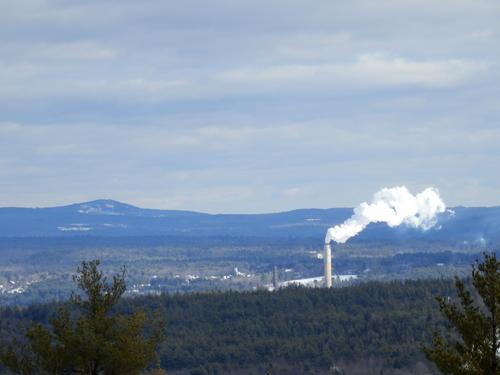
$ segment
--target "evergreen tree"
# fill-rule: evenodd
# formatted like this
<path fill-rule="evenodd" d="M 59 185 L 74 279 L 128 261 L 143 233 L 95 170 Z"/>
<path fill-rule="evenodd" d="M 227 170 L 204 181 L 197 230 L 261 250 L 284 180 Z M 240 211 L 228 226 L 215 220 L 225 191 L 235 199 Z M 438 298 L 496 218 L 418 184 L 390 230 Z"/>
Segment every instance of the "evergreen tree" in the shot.
<path fill-rule="evenodd" d="M 495 254 L 484 254 L 484 261 L 473 266 L 472 277 L 472 282 L 475 292 L 471 293 L 465 286 L 464 282 L 457 279 L 455 283 L 461 307 L 444 297 L 439 297 L 438 300 L 441 312 L 445 315 L 457 335 L 450 335 L 446 338 L 436 332 L 433 339 L 433 346 L 424 348 L 425 355 L 445 374 L 480 374 L 489 375 L 500 374 L 499 348 L 500 306 L 500 264 Z"/>
<path fill-rule="evenodd" d="M 27 334 L 28 345 L 20 352 L 11 348 L 2 354 L 2 363 L 12 371 L 19 374 L 80 374 L 99 375 L 140 374 L 155 357 L 155 349 L 162 339 L 163 325 L 158 319 L 154 328 L 146 336 L 146 314 L 142 311 L 138 311 L 131 315 L 113 313 L 113 309 L 125 291 L 125 269 L 113 277 L 111 284 L 98 268 L 99 260 L 89 262 L 83 262 L 73 278 L 82 293 L 71 295 L 71 301 L 76 310 L 70 310 L 67 306 L 60 309 L 58 315 L 50 321 L 53 328 L 49 330 L 40 324 L 32 325 Z"/>

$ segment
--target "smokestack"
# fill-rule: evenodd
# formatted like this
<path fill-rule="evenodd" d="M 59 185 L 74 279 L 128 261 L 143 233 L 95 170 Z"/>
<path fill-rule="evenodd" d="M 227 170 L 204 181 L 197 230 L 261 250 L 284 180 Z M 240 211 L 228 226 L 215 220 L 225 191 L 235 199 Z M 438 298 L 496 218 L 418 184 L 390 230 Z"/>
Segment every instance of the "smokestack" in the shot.
<path fill-rule="evenodd" d="M 329 242 L 325 242 L 324 249 L 324 271 L 325 287 L 329 288 L 332 287 L 332 272 L 331 251 L 331 247 Z"/>

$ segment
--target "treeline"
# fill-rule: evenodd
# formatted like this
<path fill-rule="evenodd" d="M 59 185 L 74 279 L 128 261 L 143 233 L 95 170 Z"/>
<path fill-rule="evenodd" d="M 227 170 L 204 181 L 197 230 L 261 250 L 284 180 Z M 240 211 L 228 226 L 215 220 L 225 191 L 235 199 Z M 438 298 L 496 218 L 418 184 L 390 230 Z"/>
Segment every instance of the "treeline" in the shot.
<path fill-rule="evenodd" d="M 166 339 L 159 349 L 160 367 L 170 370 L 186 369 L 196 373 L 220 373 L 238 369 L 284 363 L 303 372 L 329 369 L 333 365 L 340 366 L 365 360 L 376 360 L 387 368 L 408 368 L 425 359 L 421 351 L 421 344 L 430 342 L 432 331 L 444 323 L 435 300 L 435 296 L 451 296 L 455 294 L 453 283 L 447 279 L 385 283 L 371 282 L 348 287 L 328 289 L 320 288 L 312 289 L 293 287 L 273 292 L 264 291 L 166 295 L 124 299 L 119 303 L 118 310 L 127 313 L 140 309 L 147 311 L 162 311 L 166 324 Z M 2 336 L 5 341 L 14 335 L 31 320 L 46 323 L 58 308 L 58 303 L 32 306 L 26 309 L 4 308 L 1 312 Z"/>

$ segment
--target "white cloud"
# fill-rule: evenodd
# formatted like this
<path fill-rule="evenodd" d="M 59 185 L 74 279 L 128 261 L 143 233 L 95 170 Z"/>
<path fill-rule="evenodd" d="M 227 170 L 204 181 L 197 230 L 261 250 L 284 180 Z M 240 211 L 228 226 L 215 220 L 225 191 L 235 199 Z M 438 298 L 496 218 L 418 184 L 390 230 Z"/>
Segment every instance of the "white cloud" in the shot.
<path fill-rule="evenodd" d="M 301 33 L 291 35 L 275 40 L 274 49 L 276 55 L 283 59 L 313 61 L 317 60 L 322 61 L 334 58 L 339 58 L 341 52 L 343 52 L 355 42 L 349 32 L 337 32 L 335 33 L 311 33 L 307 34 Z"/>
<path fill-rule="evenodd" d="M 329 85 L 340 84 L 344 86 L 362 87 L 379 86 L 399 86 L 403 85 L 436 87 L 449 86 L 460 84 L 477 77 L 488 69 L 489 64 L 484 62 L 470 61 L 455 59 L 427 61 L 414 61 L 402 58 L 390 58 L 382 55 L 372 54 L 366 54 L 359 57 L 356 61 L 349 63 L 341 63 L 301 65 L 289 65 L 256 69 L 242 69 L 225 72 L 221 75 L 223 79 L 230 82 L 244 83 L 257 85 L 268 84 L 283 84 L 290 87 L 295 83 L 301 83 L 309 85 Z"/>
<path fill-rule="evenodd" d="M 82 41 L 76 41 L 78 42 L 51 44 L 42 44 L 35 47 L 31 52 L 36 57 L 38 57 L 56 60 L 102 60 L 111 59 L 116 56 L 116 51 L 110 48 L 104 47 L 92 42 Z"/>
<path fill-rule="evenodd" d="M 289 188 L 283 191 L 283 194 L 285 197 L 292 198 L 296 197 L 302 193 L 303 193 L 303 189 L 298 187 L 292 187 L 294 188 Z"/>

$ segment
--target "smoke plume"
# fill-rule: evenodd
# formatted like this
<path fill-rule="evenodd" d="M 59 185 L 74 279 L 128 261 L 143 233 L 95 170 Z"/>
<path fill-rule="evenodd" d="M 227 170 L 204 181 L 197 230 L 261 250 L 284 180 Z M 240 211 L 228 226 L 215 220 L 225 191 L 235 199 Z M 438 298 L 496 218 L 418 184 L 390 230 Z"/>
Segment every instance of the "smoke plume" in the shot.
<path fill-rule="evenodd" d="M 355 208 L 352 216 L 343 223 L 334 227 L 328 229 L 324 243 L 330 243 L 332 240 L 338 243 L 344 243 L 349 239 L 364 230 L 368 224 L 372 223 L 381 222 L 387 223 L 388 226 L 395 227 L 404 224 L 409 226 L 426 230 L 435 225 L 437 214 L 445 212 L 446 207 L 439 195 L 438 189 L 432 188 L 428 188 L 415 196 L 410 193 L 406 187 L 402 186 L 401 187 L 385 188 L 374 194 L 371 203 L 364 202 Z"/>

